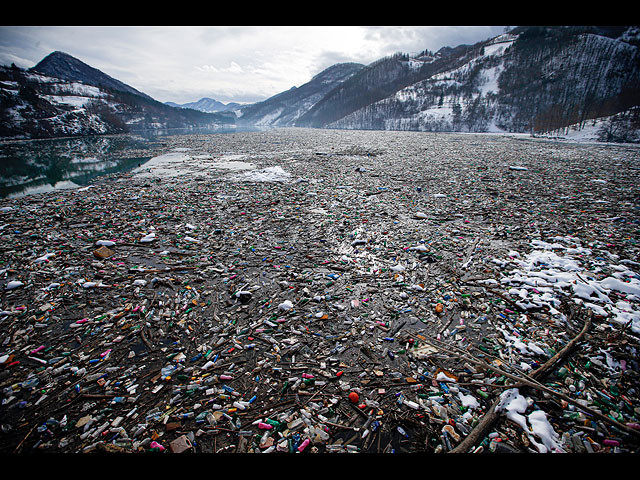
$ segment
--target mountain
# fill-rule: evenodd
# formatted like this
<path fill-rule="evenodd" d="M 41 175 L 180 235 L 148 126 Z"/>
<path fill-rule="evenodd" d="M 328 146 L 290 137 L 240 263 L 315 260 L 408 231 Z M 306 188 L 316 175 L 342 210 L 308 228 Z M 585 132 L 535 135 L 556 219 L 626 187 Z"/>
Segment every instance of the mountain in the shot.
<path fill-rule="evenodd" d="M 364 65 L 356 63 L 339 63 L 326 69 L 315 76 L 307 83 L 299 87 L 294 87 L 268 99 L 242 108 L 238 120 L 238 124 L 251 125 L 291 126 L 310 109 L 329 94 L 333 89 L 350 78 L 364 68 Z"/>
<path fill-rule="evenodd" d="M 46 138 L 68 136 L 111 134 L 150 129 L 216 127 L 222 125 L 235 124 L 235 114 L 231 112 L 207 113 L 190 109 L 176 108 L 166 105 L 135 89 L 64 53 L 55 51 L 29 70 L 21 69 L 15 66 L 0 66 L 0 138 Z"/>
<path fill-rule="evenodd" d="M 418 82 L 414 82 L 375 102 L 370 102 L 346 115 L 328 117 L 323 126 L 335 128 L 372 128 L 435 131 L 466 131 L 473 132 L 496 131 L 537 133 L 556 129 L 621 112 L 640 104 L 640 74 L 637 38 L 611 37 L 596 29 L 552 28 L 522 28 L 475 45 L 450 57 Z M 435 67 L 437 60 L 421 67 L 421 72 Z"/>
<path fill-rule="evenodd" d="M 90 66 L 70 55 L 59 51 L 54 51 L 41 60 L 40 62 L 30 69 L 30 71 L 72 82 L 81 82 L 85 84 L 116 91 L 120 91 L 140 96 L 149 100 L 153 100 L 151 97 L 120 81 L 115 79 L 95 68 Z"/>
<path fill-rule="evenodd" d="M 598 127 L 597 138 L 603 141 L 640 142 L 640 26 L 601 27 L 597 26 L 524 26 L 472 45 L 446 46 L 434 53 L 426 50 L 416 54 L 397 53 L 368 64 L 338 63 L 322 71 L 308 82 L 251 105 L 225 105 L 208 98 L 184 105 L 164 104 L 62 52 L 54 52 L 26 72 L 14 66 L 0 68 L 0 136 L 19 138 L 109 133 L 148 128 L 196 127 L 229 124 L 261 126 L 429 131 L 510 132 L 549 135 Z"/>
<path fill-rule="evenodd" d="M 178 104 L 174 102 L 165 102 L 166 105 L 179 108 L 188 108 L 204 112 L 212 113 L 216 112 L 235 111 L 241 108 L 242 104 L 233 102 L 226 104 L 210 98 L 204 97 L 197 101 L 183 104 Z"/>
<path fill-rule="evenodd" d="M 440 131 L 543 133 L 576 126 L 583 129 L 587 121 L 606 118 L 626 121 L 630 129 L 640 131 L 640 29 L 636 27 L 572 27 L 520 27 L 502 35 L 471 45 L 445 47 L 434 53 L 426 50 L 416 55 L 400 53 L 354 69 L 349 75 L 332 84 L 331 88 L 301 100 L 299 92 L 308 88 L 309 84 L 282 93 L 244 110 L 238 121 L 242 123 L 257 122 L 264 125 L 293 126 L 320 128 Z"/>

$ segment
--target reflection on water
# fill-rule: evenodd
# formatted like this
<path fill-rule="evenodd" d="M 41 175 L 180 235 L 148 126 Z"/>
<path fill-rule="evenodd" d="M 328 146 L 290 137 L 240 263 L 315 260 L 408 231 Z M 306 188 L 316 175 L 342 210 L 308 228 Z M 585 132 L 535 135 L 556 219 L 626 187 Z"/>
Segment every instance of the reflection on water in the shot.
<path fill-rule="evenodd" d="M 220 134 L 244 132 L 264 131 L 270 127 L 252 126 L 232 126 L 222 125 L 224 126 L 212 127 L 193 127 L 179 128 L 163 129 L 157 128 L 148 130 L 140 129 L 135 129 L 135 134 L 140 135 L 148 139 L 154 139 L 161 136 L 178 135 L 201 134 Z"/>
<path fill-rule="evenodd" d="M 67 188 L 75 188 L 90 184 L 97 176 L 134 169 L 154 156 L 152 148 L 159 137 L 180 134 L 227 133 L 238 132 L 234 129 L 188 129 L 156 130 L 147 132 L 141 131 L 133 135 L 101 136 L 39 140 L 13 141 L 0 144 L 0 198 L 15 197 Z"/>
<path fill-rule="evenodd" d="M 73 188 L 88 184 L 97 176 L 134 168 L 148 159 L 145 153 L 151 140 L 136 136 L 124 136 L 87 137 L 9 142 L 0 145 L 0 197 L 12 197 L 64 188 Z"/>

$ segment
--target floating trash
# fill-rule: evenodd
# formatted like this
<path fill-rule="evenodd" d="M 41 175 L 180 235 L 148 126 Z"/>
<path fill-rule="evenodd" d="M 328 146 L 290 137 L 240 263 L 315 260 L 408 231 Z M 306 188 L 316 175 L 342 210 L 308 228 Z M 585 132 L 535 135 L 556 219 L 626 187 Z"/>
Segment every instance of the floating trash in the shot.
<path fill-rule="evenodd" d="M 640 334 L 640 259 L 638 243 L 638 151 L 627 146 L 571 144 L 494 135 L 288 129 L 232 134 L 163 136 L 152 159 L 135 170 L 101 177 L 89 187 L 2 199 L 0 206 L 0 370 L 2 407 L 1 452 L 100 452 L 172 454 L 209 453 L 262 453 L 307 455 L 315 453 L 511 452 L 638 453 L 640 421 L 637 348 Z"/>

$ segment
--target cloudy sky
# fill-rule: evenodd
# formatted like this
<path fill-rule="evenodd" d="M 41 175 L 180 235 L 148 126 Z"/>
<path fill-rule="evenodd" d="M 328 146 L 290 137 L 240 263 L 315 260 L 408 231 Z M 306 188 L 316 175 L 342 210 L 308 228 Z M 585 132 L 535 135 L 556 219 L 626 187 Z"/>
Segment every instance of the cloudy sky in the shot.
<path fill-rule="evenodd" d="M 0 64 L 31 68 L 52 51 L 63 51 L 160 101 L 189 102 L 208 97 L 227 103 L 233 101 L 244 103 L 260 101 L 295 86 L 300 86 L 327 67 L 340 62 L 370 63 L 382 57 L 398 52 L 413 53 L 427 49 L 436 52 L 440 47 L 474 43 L 504 33 L 505 26 L 215 26 L 204 27 L 129 26 L 0 26 Z"/>

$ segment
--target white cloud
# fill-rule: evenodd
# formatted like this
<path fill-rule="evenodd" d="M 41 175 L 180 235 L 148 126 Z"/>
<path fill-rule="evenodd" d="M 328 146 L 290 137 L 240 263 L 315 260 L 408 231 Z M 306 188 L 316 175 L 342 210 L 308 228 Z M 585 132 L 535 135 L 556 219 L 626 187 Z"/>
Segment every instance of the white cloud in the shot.
<path fill-rule="evenodd" d="M 244 69 L 239 65 L 235 62 L 232 61 L 227 67 L 217 67 L 212 65 L 208 65 L 196 66 L 195 69 L 202 72 L 211 73 L 232 73 L 234 74 L 239 73 L 243 73 Z"/>

